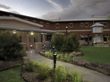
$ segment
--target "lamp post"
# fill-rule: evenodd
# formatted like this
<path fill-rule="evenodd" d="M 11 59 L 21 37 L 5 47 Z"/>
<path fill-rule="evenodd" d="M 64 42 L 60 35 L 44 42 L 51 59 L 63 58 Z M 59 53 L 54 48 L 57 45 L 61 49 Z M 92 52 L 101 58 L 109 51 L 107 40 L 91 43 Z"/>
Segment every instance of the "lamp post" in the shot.
<path fill-rule="evenodd" d="M 68 26 L 66 26 L 66 38 L 67 36 L 67 32 Z"/>
<path fill-rule="evenodd" d="M 57 56 L 56 52 L 55 45 L 52 46 L 53 50 L 53 59 L 54 59 L 53 61 L 54 65 L 53 67 L 55 70 L 56 66 L 56 56 Z"/>

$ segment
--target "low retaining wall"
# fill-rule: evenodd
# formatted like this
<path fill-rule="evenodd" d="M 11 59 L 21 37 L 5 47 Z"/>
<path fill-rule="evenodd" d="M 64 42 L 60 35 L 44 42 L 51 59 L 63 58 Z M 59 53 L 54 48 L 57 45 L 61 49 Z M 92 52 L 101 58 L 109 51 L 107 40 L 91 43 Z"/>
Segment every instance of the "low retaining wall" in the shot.
<path fill-rule="evenodd" d="M 100 72 L 107 75 L 110 75 L 110 65 L 103 64 L 90 62 L 84 60 L 78 57 L 73 57 L 72 55 L 73 58 L 73 62 L 70 64 L 75 64 L 81 66 L 92 69 L 96 71 Z M 44 53 L 43 52 L 39 52 L 41 53 L 39 54 L 44 56 Z"/>
<path fill-rule="evenodd" d="M 88 62 L 78 57 L 74 57 L 73 59 L 73 63 L 78 65 L 86 67 L 100 72 L 107 75 L 110 75 L 110 65 L 102 64 L 98 63 Z"/>

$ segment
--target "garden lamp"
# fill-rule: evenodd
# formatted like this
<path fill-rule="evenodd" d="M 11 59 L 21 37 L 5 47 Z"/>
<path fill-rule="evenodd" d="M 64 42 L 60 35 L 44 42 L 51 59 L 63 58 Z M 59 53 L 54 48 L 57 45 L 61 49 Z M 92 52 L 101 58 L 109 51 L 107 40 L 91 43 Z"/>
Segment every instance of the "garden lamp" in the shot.
<path fill-rule="evenodd" d="M 54 70 L 56 67 L 56 60 L 57 52 L 56 54 L 57 50 L 55 49 L 55 45 L 52 45 L 53 51 L 53 56 L 54 62 L 53 60 L 54 64 Z"/>

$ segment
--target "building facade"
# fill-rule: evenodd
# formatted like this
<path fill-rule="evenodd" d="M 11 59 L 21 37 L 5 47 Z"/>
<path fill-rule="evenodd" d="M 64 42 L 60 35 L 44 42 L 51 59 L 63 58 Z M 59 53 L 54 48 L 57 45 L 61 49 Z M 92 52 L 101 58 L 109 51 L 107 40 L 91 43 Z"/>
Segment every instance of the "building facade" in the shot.
<path fill-rule="evenodd" d="M 25 25 L 30 28 L 29 25 L 31 23 L 33 24 L 31 27 L 40 29 L 40 32 L 36 31 L 38 34 L 36 36 L 40 35 L 39 40 L 37 38 L 37 42 L 43 42 L 43 39 L 45 35 L 45 40 L 48 41 L 50 41 L 53 33 L 58 32 L 58 33 L 62 33 L 66 35 L 67 33 L 67 36 L 71 34 L 72 33 L 76 33 L 77 36 L 80 42 L 80 45 L 97 45 L 93 43 L 95 43 L 102 44 L 98 46 L 104 46 L 104 43 L 106 43 L 110 44 L 110 15 L 101 17 L 102 16 L 96 17 L 93 16 L 93 14 L 90 18 L 82 19 L 74 19 L 66 20 L 68 19 L 64 20 L 59 19 L 57 20 L 51 20 L 41 19 L 33 17 L 31 17 L 23 15 L 13 13 L 2 11 L 0 11 L 0 18 L 4 17 L 8 18 L 19 19 L 23 21 L 24 20 L 26 22 L 31 22 L 28 24 Z M 98 23 L 103 25 L 105 26 L 101 27 L 103 31 L 100 32 L 98 31 L 94 33 L 93 31 L 94 29 L 95 31 L 97 26 L 93 29 L 93 25 L 97 24 Z M 99 35 L 101 34 L 102 38 L 101 42 L 99 41 L 98 40 L 99 37 L 96 36 L 100 36 Z M 29 34 L 35 30 L 29 30 L 28 32 Z M 34 47 L 32 48 L 36 48 L 33 46 L 34 44 L 29 44 L 28 49 L 31 45 Z M 4 24 L 4 23 L 6 20 L 4 22 L 2 21 L 4 20 L 0 21 L 0 24 Z M 12 25 L 13 25 L 17 24 L 12 22 L 11 21 Z M 46 32 L 44 32 L 42 31 L 45 30 L 50 30 Z M 11 23 L 9 21 L 6 22 L 9 24 Z M 34 26 L 35 23 L 37 25 L 39 26 Z M 68 27 L 67 30 L 66 32 L 66 27 Z M 21 26 L 23 26 L 22 24 Z M 34 39 L 35 41 L 35 38 Z"/>

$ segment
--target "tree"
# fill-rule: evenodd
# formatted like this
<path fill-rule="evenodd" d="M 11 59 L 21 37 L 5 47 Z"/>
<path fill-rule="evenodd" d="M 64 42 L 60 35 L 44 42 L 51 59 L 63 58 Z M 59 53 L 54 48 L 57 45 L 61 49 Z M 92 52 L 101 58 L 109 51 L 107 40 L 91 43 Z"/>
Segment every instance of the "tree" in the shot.
<path fill-rule="evenodd" d="M 52 36 L 51 43 L 55 45 L 55 48 L 59 51 L 63 50 L 62 49 L 63 44 L 66 43 L 66 37 L 62 34 L 55 34 Z"/>
<path fill-rule="evenodd" d="M 77 37 L 76 34 L 75 35 L 74 33 L 70 35 L 67 39 L 67 51 L 77 51 L 79 48 L 79 42 Z"/>
<path fill-rule="evenodd" d="M 8 31 L 4 31 L 0 32 L 0 52 L 1 50 L 0 55 L 0 59 L 6 59 L 4 60 L 9 59 L 15 57 L 19 56 L 18 55 L 17 53 L 19 53 L 23 48 L 21 44 L 19 43 L 20 39 L 18 38 L 16 34 L 13 34 Z"/>
<path fill-rule="evenodd" d="M 51 42 L 51 43 L 55 45 L 55 48 L 59 51 L 68 51 L 66 52 L 77 51 L 79 48 L 79 42 L 76 36 L 76 34 L 71 34 L 70 36 L 66 37 L 64 35 L 60 34 L 56 34 L 52 37 Z"/>

